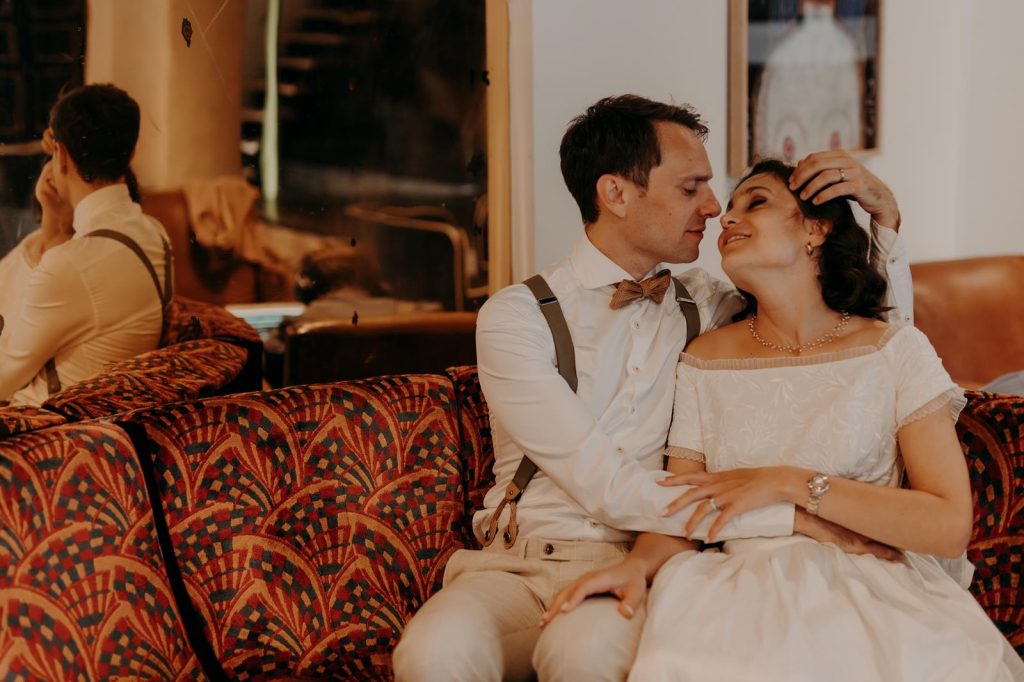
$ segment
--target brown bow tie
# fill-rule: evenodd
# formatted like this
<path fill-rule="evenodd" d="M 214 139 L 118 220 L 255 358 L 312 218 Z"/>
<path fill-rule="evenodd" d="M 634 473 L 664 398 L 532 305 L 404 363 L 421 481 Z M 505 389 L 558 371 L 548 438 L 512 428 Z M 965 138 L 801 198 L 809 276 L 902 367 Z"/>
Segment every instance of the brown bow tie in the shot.
<path fill-rule="evenodd" d="M 671 281 L 671 272 L 665 268 L 654 275 L 639 282 L 631 280 L 623 280 L 619 283 L 610 303 L 611 309 L 619 309 L 635 301 L 648 298 L 657 304 L 661 303 Z"/>

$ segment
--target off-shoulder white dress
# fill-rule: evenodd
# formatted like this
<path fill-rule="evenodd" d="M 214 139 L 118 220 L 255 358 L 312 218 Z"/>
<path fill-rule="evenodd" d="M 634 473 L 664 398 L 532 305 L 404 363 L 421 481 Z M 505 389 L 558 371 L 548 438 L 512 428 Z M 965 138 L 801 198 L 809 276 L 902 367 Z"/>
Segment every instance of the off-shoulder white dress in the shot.
<path fill-rule="evenodd" d="M 666 563 L 658 573 L 649 595 L 647 620 L 630 681 L 795 682 L 805 680 L 873 682 L 1024 680 L 1024 665 L 964 586 L 969 583 L 970 565 L 944 566 L 933 557 L 907 552 L 899 563 L 845 553 L 834 546 L 798 536 L 728 541 L 720 552 L 684 552 Z M 899 428 L 938 409 L 951 409 L 955 419 L 964 404 L 963 392 L 953 384 L 925 336 L 913 327 L 890 327 L 876 346 L 790 359 L 703 361 L 684 353 L 678 367 L 676 407 L 668 445 L 704 453 L 708 471 L 788 464 L 885 486 L 897 486 L 902 473 L 896 437 Z"/>

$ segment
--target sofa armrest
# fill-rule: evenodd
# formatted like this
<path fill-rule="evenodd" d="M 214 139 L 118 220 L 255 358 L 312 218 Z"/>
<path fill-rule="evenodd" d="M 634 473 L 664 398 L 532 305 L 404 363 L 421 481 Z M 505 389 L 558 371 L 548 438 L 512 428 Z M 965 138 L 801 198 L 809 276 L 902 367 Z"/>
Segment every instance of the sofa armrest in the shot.
<path fill-rule="evenodd" d="M 968 390 L 968 403 L 957 424 L 957 432 L 967 460 L 974 502 L 974 530 L 968 549 L 968 556 L 976 569 L 971 591 L 988 614 L 1019 653 L 1024 654 L 1024 562 L 1020 548 L 1024 545 L 1024 398 Z"/>

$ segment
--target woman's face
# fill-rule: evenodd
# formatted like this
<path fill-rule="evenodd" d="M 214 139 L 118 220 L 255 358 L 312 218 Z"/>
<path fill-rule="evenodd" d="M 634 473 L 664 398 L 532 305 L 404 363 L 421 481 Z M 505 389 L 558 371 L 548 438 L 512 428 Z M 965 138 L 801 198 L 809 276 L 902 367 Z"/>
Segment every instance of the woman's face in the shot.
<path fill-rule="evenodd" d="M 721 217 L 722 232 L 717 242 L 722 258 L 722 269 L 741 288 L 748 272 L 752 270 L 778 269 L 811 262 L 806 250 L 807 243 L 817 246 L 822 241 L 814 236 L 810 221 L 803 216 L 795 198 L 783 182 L 773 175 L 765 173 L 750 177 L 737 188 L 730 199 L 726 213 Z"/>

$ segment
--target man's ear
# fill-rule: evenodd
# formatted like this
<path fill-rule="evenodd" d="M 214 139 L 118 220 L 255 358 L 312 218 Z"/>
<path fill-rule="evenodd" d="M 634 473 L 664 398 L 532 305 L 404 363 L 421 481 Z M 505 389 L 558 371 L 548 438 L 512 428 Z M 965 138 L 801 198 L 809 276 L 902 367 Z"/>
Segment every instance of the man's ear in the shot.
<path fill-rule="evenodd" d="M 53 157 L 54 165 L 62 175 L 66 175 L 69 170 L 69 164 L 73 163 L 64 145 L 54 139 L 53 144 Z"/>
<path fill-rule="evenodd" d="M 624 218 L 626 214 L 626 206 L 627 202 L 625 180 L 620 176 L 612 174 L 604 174 L 598 178 L 596 188 L 598 207 L 601 212 L 607 211 L 620 218 Z"/>

